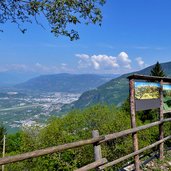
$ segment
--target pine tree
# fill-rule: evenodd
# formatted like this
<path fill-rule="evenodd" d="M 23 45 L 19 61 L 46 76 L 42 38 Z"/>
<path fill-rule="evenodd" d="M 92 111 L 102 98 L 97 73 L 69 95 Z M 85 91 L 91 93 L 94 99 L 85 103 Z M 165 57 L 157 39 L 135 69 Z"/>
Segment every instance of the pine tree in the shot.
<path fill-rule="evenodd" d="M 157 62 L 155 66 L 152 68 L 151 73 L 150 75 L 153 76 L 165 77 L 166 76 L 163 69 L 162 68 L 159 62 Z"/>

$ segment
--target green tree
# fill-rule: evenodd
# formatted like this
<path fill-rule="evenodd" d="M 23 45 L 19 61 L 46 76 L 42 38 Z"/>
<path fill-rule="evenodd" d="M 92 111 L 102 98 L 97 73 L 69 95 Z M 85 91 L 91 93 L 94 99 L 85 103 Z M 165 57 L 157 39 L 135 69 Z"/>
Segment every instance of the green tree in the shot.
<path fill-rule="evenodd" d="M 21 136 L 22 136 L 21 132 L 16 132 L 18 133 L 12 134 L 7 135 L 6 140 L 6 152 L 9 153 L 16 152 L 20 151 L 21 141 Z"/>
<path fill-rule="evenodd" d="M 17 24 L 19 29 L 24 33 L 27 30 L 21 26 L 23 23 L 28 22 L 32 23 L 33 19 L 35 19 L 36 23 L 44 27 L 40 22 L 40 17 L 44 17 L 47 20 L 52 32 L 56 36 L 63 35 L 68 37 L 72 40 L 79 39 L 79 35 L 77 31 L 70 28 L 74 28 L 74 25 L 81 23 L 90 24 L 97 24 L 101 25 L 102 18 L 102 14 L 100 8 L 103 4 L 104 6 L 105 0 L 9 0 L 11 1 L 5 0 L 0 0 L 0 24 L 4 24 L 8 22 L 15 23 Z"/>
<path fill-rule="evenodd" d="M 151 73 L 150 75 L 153 76 L 165 77 L 167 75 L 164 73 L 164 69 L 163 71 L 162 67 L 158 61 L 155 66 L 152 68 Z"/>
<path fill-rule="evenodd" d="M 90 138 L 93 136 L 91 134 L 92 130 L 99 130 L 100 135 L 103 135 L 119 131 L 130 128 L 130 122 L 129 117 L 123 112 L 114 106 L 97 105 L 81 110 L 76 110 L 69 112 L 66 116 L 55 118 L 55 117 L 50 119 L 46 127 L 39 129 L 32 128 L 26 129 L 24 131 L 21 135 L 21 152 L 17 153 L 21 153 L 35 150 L 67 143 Z M 20 162 L 7 166 L 9 170 L 17 171 L 20 170 L 33 170 L 55 171 L 74 170 L 81 167 L 94 161 L 93 150 L 93 145 L 88 145 L 81 148 L 74 149 L 65 151 L 64 152 L 47 155 L 33 159 L 30 159 L 23 162 Z M 107 157 L 112 160 L 132 151 L 132 142 L 130 138 L 125 137 L 117 140 L 112 140 L 107 143 L 102 145 L 102 149 L 103 157 Z"/>
<path fill-rule="evenodd" d="M 43 128 L 33 127 L 24 129 L 22 133 L 14 135 L 19 138 L 15 143 L 9 144 L 11 147 L 11 151 L 6 155 L 10 155 L 19 154 L 25 152 L 41 149 L 48 147 L 56 146 L 62 144 L 73 142 L 80 140 L 91 138 L 92 136 L 91 134 L 92 130 L 99 130 L 100 135 L 104 135 L 125 130 L 130 128 L 130 118 L 128 114 L 119 108 L 114 106 L 100 105 L 96 105 L 85 109 L 79 110 L 75 110 L 70 112 L 66 115 L 62 117 L 52 118 L 48 121 L 47 125 Z M 61 152 L 48 155 L 11 164 L 7 165 L 5 169 L 15 171 L 22 170 L 28 170 L 37 171 L 41 170 L 46 171 L 61 171 L 74 170 L 81 167 L 94 161 L 93 150 L 93 145 L 87 145 L 80 148 L 72 149 Z M 132 152 L 132 142 L 131 135 L 124 137 L 108 141 L 108 142 L 101 144 L 102 150 L 102 156 L 109 161 L 115 160 L 122 156 L 126 155 Z M 156 127 L 150 128 L 152 129 L 142 131 L 138 133 L 139 139 L 140 149 L 152 143 L 158 135 L 158 130 Z M 114 169 L 113 167 L 105 170 L 117 170 L 121 167 L 123 163 L 116 165 Z M 137 116 L 137 124 L 139 127 L 142 123 Z M 9 137 L 13 142 L 14 137 Z M 19 146 L 16 144 L 18 142 Z"/>

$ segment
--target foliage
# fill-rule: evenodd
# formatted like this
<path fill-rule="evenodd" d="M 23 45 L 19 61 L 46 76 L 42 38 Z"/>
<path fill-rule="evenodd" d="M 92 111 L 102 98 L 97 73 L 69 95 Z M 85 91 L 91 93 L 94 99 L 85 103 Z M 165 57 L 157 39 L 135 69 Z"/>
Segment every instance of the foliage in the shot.
<path fill-rule="evenodd" d="M 43 16 L 48 22 L 51 28 L 51 32 L 56 36 L 62 35 L 66 36 L 70 38 L 70 40 L 74 40 L 79 38 L 78 32 L 73 29 L 70 29 L 70 25 L 72 25 L 72 28 L 77 24 L 84 22 L 86 24 L 92 23 L 101 25 L 102 17 L 101 11 L 99 7 L 105 4 L 105 0 L 19 0 L 21 1 L 15 0 L 11 0 L 9 1 L 5 0 L 1 0 L 0 3 L 0 23 L 3 24 L 8 22 L 15 23 L 17 24 L 20 30 L 24 33 L 25 33 L 26 29 L 21 28 L 21 24 L 25 22 L 32 22 L 32 18 L 34 18 L 37 24 L 41 25 L 43 27 L 41 23 L 39 22 L 39 18 Z"/>
<path fill-rule="evenodd" d="M 158 61 L 155 66 L 152 68 L 151 73 L 150 75 L 153 76 L 165 77 L 166 75 L 163 69 L 162 68 L 162 67 Z"/>
<path fill-rule="evenodd" d="M 165 112 L 166 111 L 170 111 L 171 109 L 171 90 L 163 90 L 163 99 L 164 105 L 163 103 L 164 107 Z"/>
<path fill-rule="evenodd" d="M 129 95 L 126 100 L 122 103 L 121 108 L 122 109 L 124 113 L 130 114 L 130 100 Z"/>
<path fill-rule="evenodd" d="M 34 150 L 71 142 L 84 139 L 90 138 L 92 137 L 91 132 L 93 130 L 99 130 L 101 136 L 102 135 L 120 131 L 124 129 L 129 129 L 130 125 L 129 117 L 125 116 L 125 114 L 114 106 L 105 106 L 97 105 L 82 111 L 76 110 L 71 112 L 67 115 L 63 117 L 59 118 L 51 118 L 45 128 L 41 129 L 34 127 L 25 130 L 19 135 L 21 136 L 20 149 L 18 147 L 16 153 L 19 153 L 18 150 L 20 150 L 20 153 Z M 94 161 L 93 152 L 93 145 L 88 145 L 88 146 L 51 155 L 47 155 L 36 159 L 32 159 L 22 162 L 10 165 L 8 167 L 9 170 L 24 170 L 25 167 L 29 170 L 73 170 Z M 126 153 L 131 150 L 131 142 L 129 149 L 126 140 L 127 138 L 121 138 L 121 139 L 109 142 L 103 145 L 103 156 L 109 157 L 116 158 L 120 156 L 121 154 Z M 116 153 L 112 153 L 114 149 Z M 8 151 L 8 155 L 10 155 L 10 151 Z M 12 155 L 15 152 L 12 150 Z M 7 149 L 12 149 L 10 147 Z M 131 141 L 131 139 L 128 140 Z"/>
<path fill-rule="evenodd" d="M 7 154 L 8 152 L 12 153 L 10 152 L 15 152 L 15 153 L 20 151 L 21 141 L 22 135 L 21 137 L 21 132 L 17 132 L 16 134 L 11 134 L 7 135 L 6 142 L 6 150 Z"/>
<path fill-rule="evenodd" d="M 70 112 L 65 116 L 56 118 L 56 117 L 51 118 L 48 122 L 46 127 L 42 128 L 36 127 L 26 128 L 21 132 L 13 136 L 8 136 L 7 144 L 8 148 L 7 155 L 11 155 L 35 150 L 67 143 L 90 138 L 93 136 L 91 134 L 92 130 L 99 130 L 100 135 L 108 134 L 125 130 L 130 128 L 130 119 L 129 112 L 125 112 L 123 108 L 117 108 L 114 106 L 100 105 L 96 105 L 83 110 L 74 110 Z M 14 164 L 7 165 L 7 170 L 11 170 L 15 171 L 22 170 L 30 170 L 37 171 L 41 170 L 50 171 L 57 170 L 61 171 L 66 170 L 73 170 L 82 166 L 90 163 L 94 161 L 93 150 L 93 145 L 87 145 L 87 146 L 49 155 L 45 155 L 45 156 L 27 160 L 23 162 L 19 162 Z M 132 140 L 131 135 L 125 137 L 109 141 L 103 144 L 102 145 L 102 156 L 107 158 L 109 162 L 111 161 L 132 152 Z M 155 127 L 148 130 L 142 131 L 138 133 L 140 146 L 142 148 L 157 140 L 158 134 L 158 127 Z M 137 125 L 139 126 L 143 124 L 137 116 Z M 111 169 L 114 170 L 121 166 L 120 164 Z M 18 147 L 16 143 L 18 143 L 20 147 Z M 171 129 L 169 127 L 167 130 Z M 16 140 L 13 138 L 16 137 Z M 12 143 L 10 142 L 15 141 Z"/>
<path fill-rule="evenodd" d="M 74 107 L 77 108 L 85 108 L 85 107 L 100 103 L 103 104 L 111 104 L 120 105 L 126 98 L 128 94 L 128 81 L 125 77 L 129 75 L 125 75 L 120 77 L 119 77 L 108 82 L 100 86 L 96 89 L 88 91 L 83 93 L 79 99 L 79 100 L 74 103 Z"/>

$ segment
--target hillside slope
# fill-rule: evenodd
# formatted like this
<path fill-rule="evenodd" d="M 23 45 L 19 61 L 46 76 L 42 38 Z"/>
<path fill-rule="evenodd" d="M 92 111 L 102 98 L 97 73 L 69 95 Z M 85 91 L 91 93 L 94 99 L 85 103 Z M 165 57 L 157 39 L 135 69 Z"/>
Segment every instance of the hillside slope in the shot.
<path fill-rule="evenodd" d="M 81 93 L 88 90 L 98 87 L 98 86 L 103 84 L 115 77 L 117 76 L 115 75 L 105 75 L 85 74 L 77 74 L 79 75 L 73 74 L 66 74 L 65 73 L 61 74 L 45 75 L 44 75 L 31 79 L 26 82 L 17 85 L 14 87 L 21 90 L 32 91 L 51 92 L 72 92 Z"/>
<path fill-rule="evenodd" d="M 125 74 L 106 83 L 100 86 L 96 89 L 85 92 L 81 95 L 78 101 L 74 102 L 71 106 L 73 108 L 82 108 L 93 105 L 93 104 L 102 103 L 120 105 L 128 96 L 128 83 L 127 76 L 131 75 L 132 73 L 127 73 L 129 74 Z M 161 64 L 167 76 L 171 76 L 171 62 L 166 62 L 168 63 L 163 63 Z M 151 70 L 154 66 L 154 65 L 141 70 L 134 73 L 145 75 L 149 75 Z"/>

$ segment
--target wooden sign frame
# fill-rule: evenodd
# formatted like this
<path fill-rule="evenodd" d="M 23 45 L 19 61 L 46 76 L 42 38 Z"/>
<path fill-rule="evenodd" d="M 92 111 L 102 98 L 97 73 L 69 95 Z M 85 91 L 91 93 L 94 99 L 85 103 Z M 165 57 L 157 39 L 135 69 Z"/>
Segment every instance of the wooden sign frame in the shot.
<path fill-rule="evenodd" d="M 143 104 L 142 107 L 140 102 L 140 107 L 139 109 L 136 105 L 135 92 L 135 81 L 142 81 L 156 83 L 160 84 L 159 93 L 159 98 L 158 98 L 156 106 L 155 105 L 155 100 L 153 105 L 152 103 L 151 109 L 154 108 L 159 108 L 159 119 L 161 122 L 164 118 L 163 101 L 163 85 L 167 84 L 166 83 L 171 85 L 171 78 L 165 77 L 148 76 L 144 75 L 133 74 L 126 78 L 130 79 L 129 80 L 129 92 L 130 106 L 131 126 L 132 128 L 136 128 L 136 111 L 137 111 L 142 108 L 143 111 Z M 137 133 L 133 133 L 132 135 L 134 152 L 138 151 L 139 149 L 138 141 L 138 137 Z M 134 157 L 135 163 L 135 169 L 136 171 L 140 171 L 140 164 L 139 155 L 135 155 Z M 161 143 L 159 146 L 159 151 L 160 159 L 163 159 L 164 154 L 164 143 Z M 159 125 L 159 138 L 161 141 L 164 137 L 163 128 L 163 123 Z M 144 110 L 149 109 L 151 108 L 149 106 L 145 107 Z M 169 111 L 164 111 L 167 112 L 171 112 Z M 149 101 L 148 103 L 150 104 Z"/>

